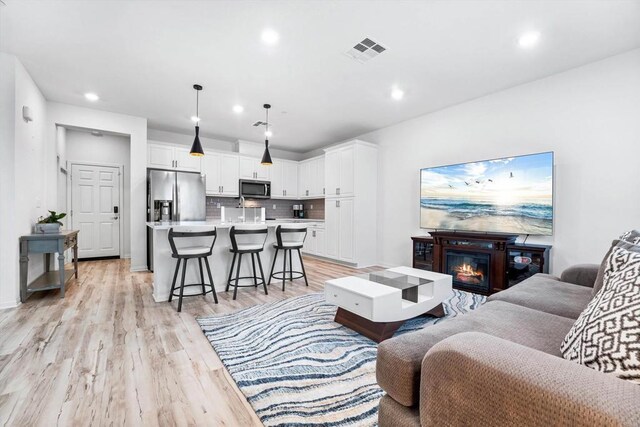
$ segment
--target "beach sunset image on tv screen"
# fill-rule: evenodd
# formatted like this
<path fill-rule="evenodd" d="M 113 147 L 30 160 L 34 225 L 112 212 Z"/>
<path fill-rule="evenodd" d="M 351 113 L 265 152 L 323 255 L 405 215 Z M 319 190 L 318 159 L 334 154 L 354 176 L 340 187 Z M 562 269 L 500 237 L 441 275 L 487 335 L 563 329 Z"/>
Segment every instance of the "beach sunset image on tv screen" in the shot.
<path fill-rule="evenodd" d="M 536 154 L 422 169 L 421 174 L 421 227 L 430 229 L 493 232 L 516 234 L 551 235 L 553 231 L 553 152 Z"/>

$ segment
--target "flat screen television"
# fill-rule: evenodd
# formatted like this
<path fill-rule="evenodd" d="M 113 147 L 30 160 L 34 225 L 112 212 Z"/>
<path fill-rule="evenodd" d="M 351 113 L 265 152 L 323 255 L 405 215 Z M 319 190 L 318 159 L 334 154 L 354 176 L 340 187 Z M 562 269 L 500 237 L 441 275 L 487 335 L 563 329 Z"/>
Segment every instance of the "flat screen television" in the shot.
<path fill-rule="evenodd" d="M 553 151 L 526 155 L 421 169 L 420 178 L 420 228 L 440 230 L 452 230 L 514 234 L 553 235 Z"/>

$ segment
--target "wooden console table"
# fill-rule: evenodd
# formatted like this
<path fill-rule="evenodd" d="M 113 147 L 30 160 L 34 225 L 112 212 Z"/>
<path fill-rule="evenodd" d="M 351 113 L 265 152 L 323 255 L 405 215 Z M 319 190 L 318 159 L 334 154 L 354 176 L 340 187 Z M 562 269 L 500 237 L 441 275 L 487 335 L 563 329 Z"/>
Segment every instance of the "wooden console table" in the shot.
<path fill-rule="evenodd" d="M 33 234 L 20 237 L 20 294 L 21 302 L 25 302 L 30 294 L 34 292 L 55 289 L 60 289 L 60 297 L 64 299 L 65 289 L 65 285 L 75 274 L 76 280 L 78 277 L 78 248 L 77 244 L 78 230 L 68 230 L 53 234 Z M 28 271 L 29 253 L 40 253 L 44 254 L 45 272 L 39 277 L 32 282 L 28 284 Z M 64 251 L 73 247 L 73 270 L 65 270 L 64 265 Z M 59 271 L 50 271 L 50 255 L 53 253 L 58 253 Z"/>

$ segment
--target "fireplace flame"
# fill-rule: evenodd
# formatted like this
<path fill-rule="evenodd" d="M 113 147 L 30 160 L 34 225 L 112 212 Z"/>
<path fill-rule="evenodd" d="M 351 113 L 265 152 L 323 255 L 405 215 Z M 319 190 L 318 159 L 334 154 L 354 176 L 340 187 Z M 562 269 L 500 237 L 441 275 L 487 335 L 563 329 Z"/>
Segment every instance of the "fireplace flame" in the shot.
<path fill-rule="evenodd" d="M 475 284 L 479 284 L 484 280 L 484 276 L 482 271 L 474 269 L 470 264 L 463 263 L 462 265 L 459 265 L 453 268 L 455 275 L 456 279 L 462 282 Z"/>

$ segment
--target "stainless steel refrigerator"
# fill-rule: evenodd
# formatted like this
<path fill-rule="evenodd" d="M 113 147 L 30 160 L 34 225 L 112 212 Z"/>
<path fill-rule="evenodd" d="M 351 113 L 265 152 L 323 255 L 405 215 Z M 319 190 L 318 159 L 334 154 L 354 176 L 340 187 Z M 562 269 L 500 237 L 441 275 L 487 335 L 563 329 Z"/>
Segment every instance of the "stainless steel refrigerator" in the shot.
<path fill-rule="evenodd" d="M 147 169 L 147 221 L 204 221 L 206 217 L 206 192 L 205 177 L 198 172 L 180 172 L 156 169 Z M 153 271 L 153 229 L 147 228 L 147 263 L 149 271 Z"/>

